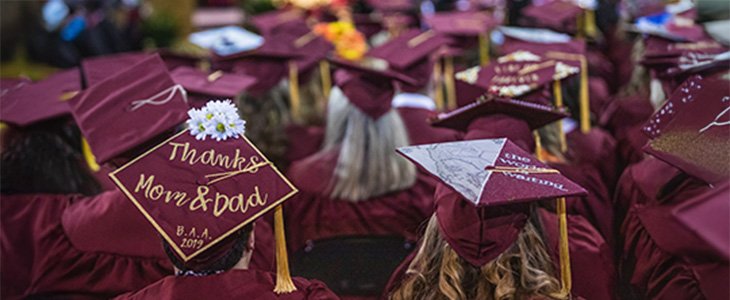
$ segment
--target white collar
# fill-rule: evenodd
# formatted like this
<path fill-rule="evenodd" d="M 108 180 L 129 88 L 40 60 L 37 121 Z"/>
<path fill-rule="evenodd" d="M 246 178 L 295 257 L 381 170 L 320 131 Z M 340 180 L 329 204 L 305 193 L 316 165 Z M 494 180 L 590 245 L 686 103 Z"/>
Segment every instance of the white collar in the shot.
<path fill-rule="evenodd" d="M 428 110 L 435 110 L 436 108 L 434 101 L 429 97 L 421 94 L 413 93 L 398 93 L 392 100 L 392 106 L 396 108 L 404 107 L 415 108 L 420 108 Z"/>
<path fill-rule="evenodd" d="M 566 134 L 567 134 L 575 130 L 577 126 L 577 122 L 569 117 L 567 117 L 562 119 L 562 131 Z"/>

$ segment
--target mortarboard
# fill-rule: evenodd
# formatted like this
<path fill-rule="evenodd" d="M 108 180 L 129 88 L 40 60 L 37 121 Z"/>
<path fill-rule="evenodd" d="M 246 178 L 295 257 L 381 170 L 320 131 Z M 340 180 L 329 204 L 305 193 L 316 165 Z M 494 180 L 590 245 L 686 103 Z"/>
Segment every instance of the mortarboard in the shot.
<path fill-rule="evenodd" d="M 144 59 L 149 57 L 154 54 L 139 52 L 130 52 L 128 53 L 124 53 L 88 58 L 81 61 L 81 69 L 87 88 L 96 84 L 113 75 L 117 72 L 122 70 Z"/>
<path fill-rule="evenodd" d="M 543 164 L 506 138 L 464 141 L 423 145 L 398 148 L 398 152 L 441 181 L 444 185 L 438 187 L 436 193 L 436 215 L 441 233 L 453 249 L 470 264 L 480 267 L 491 261 L 513 244 L 529 217 L 529 208 L 526 204 L 536 201 L 572 196 L 581 196 L 587 194 L 584 189 L 563 176 L 558 171 Z"/>
<path fill-rule="evenodd" d="M 291 280 L 287 267 L 285 241 L 280 205 L 298 191 L 277 169 L 244 135 L 245 122 L 240 119 L 234 105 L 228 101 L 212 101 L 199 110 L 193 108 L 189 113 L 188 128 L 178 133 L 111 173 L 110 177 L 124 194 L 128 197 L 170 246 L 174 255 L 180 259 L 187 270 L 200 271 L 230 251 L 234 233 L 276 207 L 275 222 L 277 269 L 278 276 L 275 292 L 284 293 L 296 290 Z"/>
<path fill-rule="evenodd" d="M 4 95 L 14 90 L 22 87 L 33 82 L 27 78 L 17 77 L 19 78 L 0 78 L 0 96 Z"/>
<path fill-rule="evenodd" d="M 414 81 L 406 76 L 389 70 L 387 62 L 381 59 L 373 58 L 367 58 L 357 62 L 344 60 L 336 58 L 331 58 L 331 62 L 340 68 L 335 73 L 335 83 L 349 100 L 354 105 L 373 119 L 377 119 L 386 113 L 391 109 L 391 103 L 396 90 L 392 81 L 397 81 L 413 85 Z"/>
<path fill-rule="evenodd" d="M 204 104 L 209 100 L 214 99 L 232 99 L 236 97 L 256 82 L 255 78 L 240 74 L 227 73 L 222 71 L 217 71 L 210 74 L 197 69 L 183 66 L 175 69 L 170 74 L 174 82 L 181 85 L 187 91 L 191 106 L 198 107 Z"/>
<path fill-rule="evenodd" d="M 443 47 L 450 42 L 448 38 L 431 30 L 423 32 L 417 29 L 413 29 L 406 32 L 378 47 L 371 49 L 368 53 L 369 56 L 376 57 L 386 60 L 391 68 L 412 78 L 418 81 L 416 85 L 402 85 L 401 89 L 408 92 L 418 91 L 427 85 L 431 76 L 433 69 L 433 65 L 431 62 L 431 57 L 439 48 Z"/>
<path fill-rule="evenodd" d="M 26 126 L 38 122 L 67 115 L 70 113 L 67 100 L 80 91 L 81 85 L 79 70 L 78 68 L 73 68 L 53 74 L 47 78 L 38 82 L 32 83 L 24 81 L 15 82 L 0 98 L 0 121 L 19 126 Z"/>
<path fill-rule="evenodd" d="M 306 26 L 304 11 L 297 9 L 286 9 L 284 10 L 279 10 L 255 15 L 251 19 L 251 23 L 258 29 L 259 33 L 265 36 L 272 34 L 280 29 L 280 26 L 292 24 L 296 24 L 298 26 Z"/>
<path fill-rule="evenodd" d="M 216 55 L 225 56 L 248 51 L 255 49 L 264 43 L 264 38 L 237 26 L 227 26 L 218 28 L 201 31 L 190 34 L 188 40 L 192 43 L 202 48 L 212 50 Z"/>
<path fill-rule="evenodd" d="M 693 19 L 667 12 L 638 18 L 631 29 L 638 32 L 656 36 L 675 41 L 681 41 L 696 42 L 707 36 L 702 26 L 695 24 Z"/>
<path fill-rule="evenodd" d="M 152 55 L 90 87 L 78 96 L 69 101 L 69 105 L 76 121 L 96 158 L 97 162 L 104 163 L 135 148 L 182 123 L 185 119 L 188 107 L 186 91 L 173 81 L 159 55 Z"/>
<path fill-rule="evenodd" d="M 552 106 L 535 103 L 513 99 L 497 97 L 492 95 L 482 95 L 472 103 L 446 113 L 441 113 L 432 121 L 432 126 L 445 127 L 465 132 L 472 120 L 483 116 L 500 114 L 506 115 L 522 120 L 527 123 L 531 131 L 568 116 L 564 108 L 557 108 Z"/>
<path fill-rule="evenodd" d="M 483 12 L 441 12 L 424 18 L 424 20 L 431 28 L 437 32 L 453 36 L 468 36 L 475 37 L 481 34 L 487 33 L 497 25 L 496 21 L 488 14 Z"/>
<path fill-rule="evenodd" d="M 728 120 L 730 113 L 730 92 L 727 87 L 730 82 L 730 74 L 726 71 L 707 77 L 695 76 L 686 81 L 672 94 L 670 98 L 650 119 L 642 130 L 651 137 L 644 150 L 648 153 L 676 167 L 686 173 L 711 184 L 727 181 L 730 176 L 730 146 Z"/>

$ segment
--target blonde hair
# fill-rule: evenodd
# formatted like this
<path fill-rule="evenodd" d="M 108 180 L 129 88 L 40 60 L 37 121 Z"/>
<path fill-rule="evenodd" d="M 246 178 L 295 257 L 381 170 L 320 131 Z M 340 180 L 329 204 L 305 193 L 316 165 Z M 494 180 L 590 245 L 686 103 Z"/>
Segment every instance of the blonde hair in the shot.
<path fill-rule="evenodd" d="M 328 190 L 329 197 L 355 202 L 363 200 L 408 188 L 413 185 L 416 179 L 416 170 L 414 165 L 394 152 L 396 148 L 409 145 L 409 138 L 403 121 L 395 110 L 391 110 L 376 120 L 370 117 L 351 104 L 339 88 L 335 87 L 331 91 L 328 104 L 326 132 L 323 149 L 320 154 L 339 147 L 339 155 Z"/>
<path fill-rule="evenodd" d="M 473 266 L 460 257 L 441 236 L 438 226 L 438 222 L 434 214 L 429 222 L 417 254 L 406 272 L 406 278 L 388 298 L 396 300 L 427 299 L 447 299 L 451 300 L 482 299 L 486 300 L 529 299 L 536 296 L 551 299 L 565 299 L 560 294 L 560 284 L 553 275 L 553 265 L 542 238 L 539 228 L 530 221 L 526 225 L 511 248 L 500 255 L 492 261 L 481 267 Z"/>

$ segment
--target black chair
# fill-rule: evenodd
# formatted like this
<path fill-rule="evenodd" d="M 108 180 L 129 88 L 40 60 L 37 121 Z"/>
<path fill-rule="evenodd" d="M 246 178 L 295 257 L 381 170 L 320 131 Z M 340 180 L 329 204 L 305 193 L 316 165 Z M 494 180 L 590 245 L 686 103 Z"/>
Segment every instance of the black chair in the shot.
<path fill-rule="evenodd" d="M 339 295 L 362 296 L 379 296 L 383 291 L 391 274 L 414 248 L 416 244 L 406 241 L 403 237 L 389 236 L 350 236 L 323 240 L 311 241 L 302 249 L 294 253 L 291 257 L 291 271 L 293 275 L 311 279 L 317 279 L 325 282 L 330 289 Z"/>

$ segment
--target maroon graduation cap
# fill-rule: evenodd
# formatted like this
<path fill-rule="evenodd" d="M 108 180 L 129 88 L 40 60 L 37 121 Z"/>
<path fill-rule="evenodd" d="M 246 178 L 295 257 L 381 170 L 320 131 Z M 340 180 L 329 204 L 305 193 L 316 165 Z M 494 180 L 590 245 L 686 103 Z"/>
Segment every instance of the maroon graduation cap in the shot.
<path fill-rule="evenodd" d="M 373 119 L 377 119 L 386 113 L 391 109 L 391 104 L 395 91 L 394 81 L 398 81 L 402 83 L 414 84 L 413 79 L 401 74 L 389 70 L 387 62 L 376 58 L 366 58 L 360 61 L 349 61 L 338 58 L 331 58 L 330 61 L 335 65 L 339 67 L 335 72 L 334 81 L 351 103 Z"/>
<path fill-rule="evenodd" d="M 87 58 L 81 61 L 81 68 L 87 87 L 92 86 L 115 74 L 115 73 L 125 69 L 154 54 L 139 52 L 131 52 L 127 53 L 124 53 Z"/>
<path fill-rule="evenodd" d="M 424 21 L 435 31 L 444 34 L 454 36 L 468 36 L 473 37 L 487 33 L 496 26 L 499 24 L 488 14 L 484 12 L 442 12 L 425 18 Z"/>
<path fill-rule="evenodd" d="M 366 0 L 366 3 L 372 7 L 375 11 L 382 12 L 405 12 L 413 10 L 417 8 L 416 1 L 410 0 Z"/>
<path fill-rule="evenodd" d="M 510 116 L 517 119 L 524 120 L 532 130 L 539 128 L 548 124 L 559 120 L 568 116 L 564 108 L 557 108 L 552 106 L 507 98 L 503 98 L 490 95 L 482 95 L 470 104 L 464 106 L 449 112 L 440 114 L 432 122 L 433 126 L 449 128 L 462 131 L 466 131 L 469 125 L 474 119 L 487 115 L 494 115 L 498 114 Z"/>
<path fill-rule="evenodd" d="M 441 232 L 449 244 L 459 255 L 472 265 L 479 267 L 491 261 L 513 244 L 527 221 L 529 214 L 529 208 L 526 204 L 531 202 L 570 196 L 581 196 L 587 194 L 583 188 L 561 175 L 560 172 L 545 165 L 507 139 L 501 138 L 431 144 L 397 148 L 398 152 L 441 181 L 446 186 L 440 186 L 436 192 L 436 214 Z"/>
<path fill-rule="evenodd" d="M 267 36 L 280 30 L 282 26 L 289 25 L 301 26 L 306 27 L 305 16 L 306 18 L 304 11 L 294 8 L 288 8 L 290 9 L 277 10 L 256 15 L 252 17 L 250 21 L 258 30 L 261 35 Z"/>
<path fill-rule="evenodd" d="M 432 57 L 437 50 L 445 46 L 450 42 L 449 38 L 432 30 L 426 31 L 421 31 L 417 29 L 413 29 L 404 33 L 382 45 L 372 49 L 368 52 L 368 56 L 381 58 L 387 61 L 390 68 L 408 76 L 416 80 L 416 84 L 412 85 L 402 85 L 401 89 L 407 92 L 412 92 L 420 90 L 427 85 L 430 80 L 433 70 L 433 66 Z"/>
<path fill-rule="evenodd" d="M 652 138 L 643 150 L 691 175 L 711 184 L 727 181 L 730 176 L 730 145 L 730 105 L 729 74 L 725 71 L 706 78 L 696 76 L 691 78 L 676 90 L 665 104 L 651 118 L 643 130 Z"/>
<path fill-rule="evenodd" d="M 240 74 L 227 73 L 222 71 L 217 71 L 210 74 L 194 68 L 182 66 L 175 69 L 170 74 L 174 82 L 180 85 L 187 90 L 191 106 L 199 107 L 205 104 L 208 100 L 221 99 L 233 99 L 245 91 L 249 87 L 255 84 L 256 79 L 252 77 Z"/>
<path fill-rule="evenodd" d="M 243 135 L 243 126 L 236 129 L 225 126 L 228 122 L 245 124 L 238 116 L 235 108 L 230 102 L 210 102 L 201 110 L 190 110 L 190 129 L 182 131 L 109 174 L 113 181 L 155 228 L 188 270 L 198 271 L 228 253 L 236 239 L 233 233 L 280 205 L 298 191 L 265 156 Z M 284 255 L 277 255 L 277 264 L 285 263 L 286 253 L 283 229 L 282 216 L 279 209 L 275 217 L 277 236 L 277 253 L 281 251 Z M 281 293 L 297 290 L 291 282 L 287 268 L 278 268 L 278 274 L 288 280 L 289 286 L 281 286 L 278 279 L 275 291 Z M 211 132 L 223 133 L 230 130 L 230 134 L 219 140 Z M 215 115 L 211 120 L 207 118 L 208 113 Z M 195 117 L 202 113 L 202 119 Z"/>
<path fill-rule="evenodd" d="M 172 80 L 162 59 L 156 53 L 90 87 L 77 97 L 70 100 L 69 104 L 75 120 L 89 144 L 99 163 L 104 163 L 145 143 L 180 124 L 185 120 L 188 107 L 186 90 Z"/>
<path fill-rule="evenodd" d="M 81 88 L 80 74 L 78 68 L 73 68 L 56 73 L 41 81 L 33 83 L 22 81 L 16 81 L 0 98 L 0 121 L 18 126 L 27 126 L 37 122 L 68 115 L 70 112 L 67 100 L 77 94 Z"/>
<path fill-rule="evenodd" d="M 577 20 L 583 11 L 582 8 L 568 1 L 556 0 L 547 2 L 540 4 L 531 4 L 521 10 L 522 20 L 526 23 L 538 27 L 546 27 L 558 31 L 572 33 L 577 32 Z"/>

